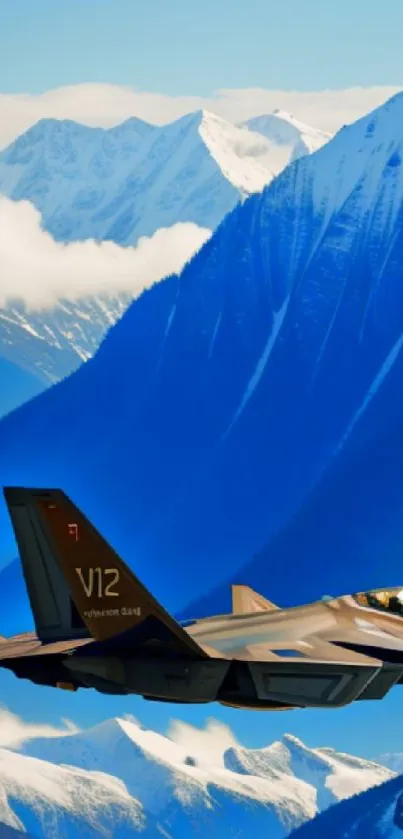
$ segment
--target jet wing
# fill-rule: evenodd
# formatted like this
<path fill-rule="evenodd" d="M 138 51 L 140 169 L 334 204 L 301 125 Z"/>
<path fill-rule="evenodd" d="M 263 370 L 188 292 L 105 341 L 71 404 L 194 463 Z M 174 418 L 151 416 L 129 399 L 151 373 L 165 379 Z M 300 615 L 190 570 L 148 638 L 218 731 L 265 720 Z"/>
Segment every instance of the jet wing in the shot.
<path fill-rule="evenodd" d="M 21 659 L 29 657 L 46 656 L 56 656 L 72 652 L 78 650 L 80 646 L 89 644 L 88 639 L 80 639 L 44 644 L 35 636 L 26 639 L 16 638 L 5 639 L 4 643 L 0 644 L 0 667 L 8 659 Z"/>
<path fill-rule="evenodd" d="M 0 662 L 9 658 L 22 657 L 29 655 L 42 646 L 40 640 L 33 634 L 29 634 L 25 637 L 21 636 L 19 637 L 6 639 L 2 637 L 0 644 Z"/>
<path fill-rule="evenodd" d="M 78 682 L 73 683 L 71 679 L 67 674 L 62 662 L 67 654 L 77 650 L 79 646 L 88 643 L 88 639 L 79 639 L 45 644 L 33 633 L 28 633 L 6 639 L 0 644 L 0 667 L 12 671 L 16 677 L 29 680 L 37 684 L 55 687 L 64 687 L 74 691 L 78 686 L 85 686 Z"/>

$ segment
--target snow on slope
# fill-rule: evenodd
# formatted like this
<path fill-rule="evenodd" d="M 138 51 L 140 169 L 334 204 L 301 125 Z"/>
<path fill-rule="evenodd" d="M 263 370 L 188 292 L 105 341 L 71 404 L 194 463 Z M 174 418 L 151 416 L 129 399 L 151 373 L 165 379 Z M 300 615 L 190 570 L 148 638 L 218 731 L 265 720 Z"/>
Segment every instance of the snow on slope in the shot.
<path fill-rule="evenodd" d="M 84 770 L 102 772 L 119 777 L 125 784 L 130 794 L 140 801 L 146 813 L 150 814 L 176 836 L 193 836 L 189 825 L 197 824 L 201 836 L 247 836 L 254 825 L 262 835 L 264 830 L 275 839 L 286 836 L 290 828 L 312 817 L 315 813 L 314 794 L 306 784 L 295 778 L 286 779 L 274 773 L 271 778 L 248 777 L 228 770 L 223 766 L 209 764 L 167 738 L 151 731 L 145 731 L 129 720 L 117 719 L 108 721 L 85 732 L 62 738 L 46 739 L 30 742 L 23 749 L 25 755 L 34 755 L 46 761 L 75 765 Z"/>
<path fill-rule="evenodd" d="M 119 319 L 131 301 L 131 297 L 127 293 L 87 297 L 78 301 L 62 300 L 53 308 L 35 311 L 27 309 L 23 302 L 16 302 L 5 308 L 0 310 L 0 356 L 19 366 L 33 376 L 38 383 L 38 391 L 47 385 L 53 384 L 71 373 L 84 361 L 88 360 L 95 352 L 109 327 Z"/>
<path fill-rule="evenodd" d="M 268 777 L 273 772 L 278 773 L 285 778 L 295 777 L 307 784 L 314 793 L 314 806 L 320 811 L 341 800 L 390 779 L 394 775 L 393 771 L 377 763 L 325 748 L 311 749 L 306 746 L 297 738 L 286 733 L 281 741 L 273 743 L 265 749 L 254 750 L 242 749 L 231 749 L 225 755 L 225 765 L 232 770 L 262 777 Z"/>
<path fill-rule="evenodd" d="M 241 124 L 252 131 L 262 135 L 267 139 L 270 145 L 270 158 L 273 166 L 277 172 L 281 171 L 285 166 L 303 156 L 314 152 L 330 140 L 332 135 L 298 121 L 293 115 L 277 108 L 273 113 L 254 117 Z"/>
<path fill-rule="evenodd" d="M 37 759 L 17 754 L 5 749 L 0 749 L 0 823 L 50 839 L 66 838 L 80 836 L 93 837 L 101 835 L 123 837 L 141 832 L 145 836 L 151 835 L 147 832 L 143 833 L 144 821 L 141 805 L 127 791 L 124 784 L 118 779 L 99 772 L 85 772 L 76 767 L 56 766 Z"/>
<path fill-rule="evenodd" d="M 191 727 L 185 725 L 185 735 L 177 742 L 166 736 L 144 729 L 131 719 L 116 718 L 88 730 L 59 737 L 31 739 L 21 747 L 20 760 L 36 758 L 46 767 L 52 764 L 79 768 L 82 773 L 106 773 L 103 777 L 119 778 L 129 793 L 142 805 L 145 819 L 151 816 L 153 823 L 163 824 L 171 837 L 189 839 L 194 836 L 229 837 L 248 837 L 257 830 L 259 836 L 268 835 L 273 839 L 284 837 L 297 826 L 314 817 L 316 813 L 334 802 L 393 777 L 393 772 L 372 762 L 338 753 L 330 749 L 309 749 L 293 736 L 285 735 L 283 740 L 263 749 L 245 749 L 236 744 L 228 748 L 222 742 L 222 754 L 215 750 L 214 756 L 205 748 L 201 749 Z"/>
<path fill-rule="evenodd" d="M 92 238 L 99 240 L 111 239 L 121 244 L 133 244 L 143 235 L 149 236 L 159 228 L 170 226 L 178 221 L 192 221 L 200 226 L 214 229 L 229 210 L 233 208 L 242 196 L 261 190 L 278 170 L 271 166 L 271 145 L 262 135 L 234 126 L 210 113 L 201 111 L 186 116 L 166 126 L 151 126 L 133 119 L 113 129 L 90 128 L 70 121 L 43 119 L 0 154 L 0 192 L 14 199 L 28 199 L 41 211 L 46 229 L 57 239 L 64 241 Z"/>
<path fill-rule="evenodd" d="M 211 113 L 203 111 L 199 129 L 199 134 L 222 173 L 239 191 L 242 196 L 261 191 L 266 184 L 279 172 L 282 167 L 277 168 L 271 146 L 263 135 L 255 131 L 246 131 L 241 127 L 236 127 Z"/>
<path fill-rule="evenodd" d="M 339 228 L 340 247 L 346 248 L 355 231 L 352 224 L 365 220 L 365 226 L 375 223 L 374 235 L 377 231 L 386 236 L 393 227 L 403 198 L 403 178 L 402 171 L 403 137 L 400 129 L 403 115 L 403 94 L 397 94 L 382 106 L 353 124 L 342 128 L 331 143 L 326 145 L 312 158 L 307 155 L 298 171 L 295 185 L 297 193 L 302 188 L 308 189 L 313 199 L 314 210 L 322 217 L 321 235 L 323 235 L 333 216 L 342 209 L 348 199 L 354 202 L 350 210 L 351 217 L 345 230 Z M 370 209 L 379 202 L 381 206 L 373 219 Z"/>

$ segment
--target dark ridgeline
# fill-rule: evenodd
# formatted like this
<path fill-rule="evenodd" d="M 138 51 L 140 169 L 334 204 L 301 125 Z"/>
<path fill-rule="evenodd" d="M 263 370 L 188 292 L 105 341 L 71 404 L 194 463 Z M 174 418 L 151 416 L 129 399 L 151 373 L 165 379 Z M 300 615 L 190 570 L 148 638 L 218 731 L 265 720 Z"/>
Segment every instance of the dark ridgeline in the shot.
<path fill-rule="evenodd" d="M 393 779 L 333 806 L 291 833 L 288 839 L 321 839 L 325 836 L 329 839 L 383 839 L 388 836 L 392 837 L 398 836 L 398 831 L 403 830 L 403 776 L 399 776 Z"/>

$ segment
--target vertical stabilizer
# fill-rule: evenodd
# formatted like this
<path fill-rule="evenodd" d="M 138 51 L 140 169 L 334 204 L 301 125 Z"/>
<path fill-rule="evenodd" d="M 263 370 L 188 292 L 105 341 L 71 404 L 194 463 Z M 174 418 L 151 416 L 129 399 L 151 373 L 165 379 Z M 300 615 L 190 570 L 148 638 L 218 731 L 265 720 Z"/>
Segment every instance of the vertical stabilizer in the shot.
<path fill-rule="evenodd" d="M 244 585 L 232 585 L 232 608 L 233 614 L 248 614 L 258 612 L 272 611 L 277 609 L 278 607 L 274 604 L 248 586 Z"/>
<path fill-rule="evenodd" d="M 54 555 L 47 536 L 45 524 L 38 514 L 35 492 L 29 492 L 24 489 L 14 488 L 6 488 L 4 493 L 14 531 L 22 565 L 23 573 L 33 615 L 37 635 L 43 643 L 91 636 L 75 605 L 61 569 Z"/>
<path fill-rule="evenodd" d="M 79 624 L 82 631 L 99 642 L 131 632 L 131 642 L 167 648 L 183 654 L 205 657 L 200 648 L 145 587 L 92 524 L 62 490 L 54 489 L 5 488 L 4 492 L 14 527 L 39 637 L 48 640 L 64 637 L 78 637 L 71 623 L 74 615 L 74 626 Z"/>

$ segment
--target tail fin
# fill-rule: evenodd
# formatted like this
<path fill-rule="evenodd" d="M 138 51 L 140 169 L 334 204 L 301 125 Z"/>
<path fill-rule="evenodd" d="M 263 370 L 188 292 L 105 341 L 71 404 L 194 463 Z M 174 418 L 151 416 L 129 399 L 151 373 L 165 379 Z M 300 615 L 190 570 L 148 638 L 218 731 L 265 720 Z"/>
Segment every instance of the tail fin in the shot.
<path fill-rule="evenodd" d="M 154 639 L 153 632 L 161 638 L 161 629 L 166 641 L 172 642 L 175 647 L 202 656 L 202 650 L 153 597 L 84 515 L 61 490 L 5 488 L 4 492 L 13 524 L 24 570 L 25 577 L 39 635 L 44 640 L 51 640 L 57 633 L 58 608 L 72 597 L 78 619 L 96 641 L 105 641 L 142 625 L 141 638 L 143 643 Z M 146 627 L 150 627 L 151 638 Z"/>
<path fill-rule="evenodd" d="M 232 585 L 232 606 L 233 614 L 246 614 L 254 612 L 267 611 L 272 611 L 278 608 L 275 604 L 268 600 L 248 586 L 242 585 Z"/>

